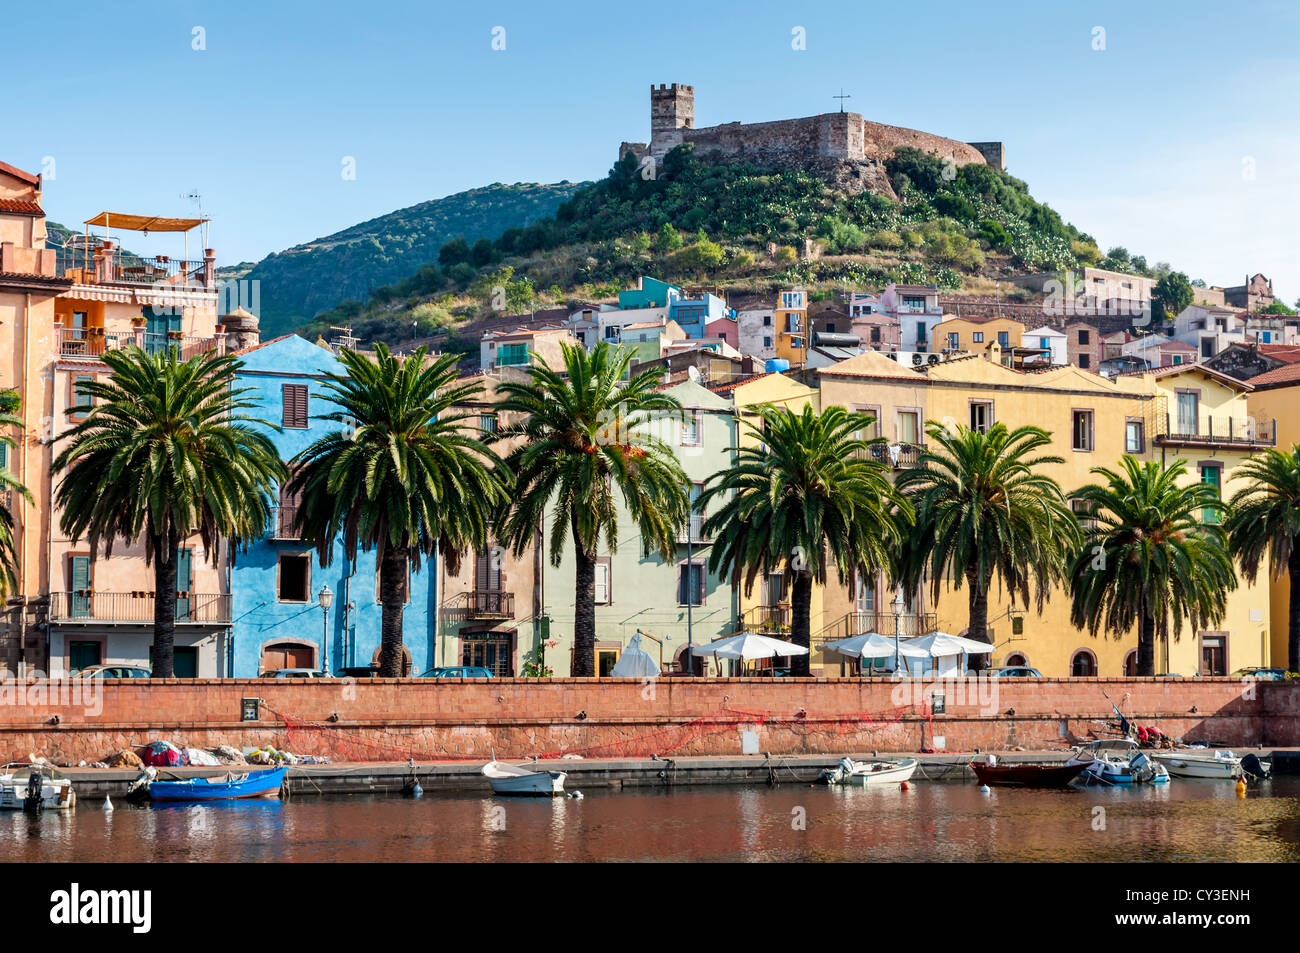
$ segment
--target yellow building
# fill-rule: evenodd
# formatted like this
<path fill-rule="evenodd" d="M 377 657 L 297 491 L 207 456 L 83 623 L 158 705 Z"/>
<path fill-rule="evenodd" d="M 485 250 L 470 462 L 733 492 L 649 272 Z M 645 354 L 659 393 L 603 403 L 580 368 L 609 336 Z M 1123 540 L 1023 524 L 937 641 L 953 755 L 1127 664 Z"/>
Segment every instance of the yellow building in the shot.
<path fill-rule="evenodd" d="M 787 408 L 797 413 L 810 404 L 814 410 L 820 410 L 820 396 L 818 391 L 780 373 L 766 373 L 710 388 L 714 393 L 731 398 L 740 424 L 737 431 L 738 446 L 751 446 L 761 444 L 761 435 L 744 423 L 758 426 L 760 421 L 756 408 L 761 405 Z M 744 631 L 769 632 L 777 636 L 788 637 L 791 619 L 790 588 L 783 570 L 755 580 L 752 591 L 747 592 L 742 579 L 737 598 L 739 628 Z M 821 586 L 813 585 L 810 606 L 810 632 L 815 636 L 827 624 L 823 609 L 823 594 Z"/>
<path fill-rule="evenodd" d="M 1248 381 L 1253 389 L 1247 396 L 1248 411 L 1259 431 L 1271 430 L 1275 435 L 1278 449 L 1288 450 L 1300 442 L 1300 385 L 1300 363 L 1280 366 Z M 1289 666 L 1289 616 L 1290 600 L 1289 575 L 1285 571 L 1275 580 L 1268 575 L 1269 569 L 1261 568 L 1259 583 L 1269 585 L 1270 655 L 1267 665 L 1281 667 Z M 1228 497 L 1242 488 L 1241 482 L 1223 487 Z"/>
<path fill-rule="evenodd" d="M 1272 420 L 1253 419 L 1248 399 L 1253 386 L 1198 364 L 1171 366 L 1140 376 L 1152 386 L 1155 398 L 1155 418 L 1147 458 L 1170 464 L 1180 458 L 1187 462 L 1188 479 L 1214 484 L 1227 499 L 1235 491 L 1233 471 L 1252 455 L 1275 444 Z M 1180 674 L 1222 675 L 1247 666 L 1269 666 L 1271 633 L 1269 583 L 1263 575 L 1254 584 L 1242 577 L 1238 566 L 1239 587 L 1228 595 L 1228 609 L 1222 622 L 1215 630 L 1188 631 L 1155 650 L 1157 670 Z"/>
<path fill-rule="evenodd" d="M 810 334 L 807 315 L 808 299 L 803 288 L 779 291 L 773 320 L 776 331 L 774 344 L 777 358 L 789 361 L 791 367 L 801 367 L 806 363 L 810 342 Z"/>
<path fill-rule="evenodd" d="M 987 320 L 974 320 L 954 316 L 936 324 L 931 330 L 930 351 L 936 354 L 946 352 L 966 352 L 982 354 L 989 350 L 990 345 L 996 344 L 1004 351 L 1022 347 L 1024 325 L 1019 321 L 1008 318 L 998 318 Z"/>

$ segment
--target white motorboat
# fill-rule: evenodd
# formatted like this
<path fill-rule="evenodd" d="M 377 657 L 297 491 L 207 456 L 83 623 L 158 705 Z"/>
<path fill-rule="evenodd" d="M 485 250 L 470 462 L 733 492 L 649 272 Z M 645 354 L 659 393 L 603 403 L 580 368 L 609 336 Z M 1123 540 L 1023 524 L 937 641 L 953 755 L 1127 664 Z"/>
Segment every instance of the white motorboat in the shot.
<path fill-rule="evenodd" d="M 835 768 L 824 770 L 818 779 L 828 784 L 861 785 L 874 785 L 886 783 L 899 783 L 909 780 L 917 768 L 917 759 L 856 761 L 846 757 L 840 760 Z"/>
<path fill-rule="evenodd" d="M 1184 778 L 1224 779 L 1235 780 L 1243 775 L 1242 758 L 1236 756 L 1230 751 L 1216 749 L 1212 753 L 1193 752 L 1176 750 L 1156 753 L 1151 756 L 1165 766 L 1172 776 Z"/>
<path fill-rule="evenodd" d="M 555 796 L 564 794 L 564 783 L 567 773 L 541 770 L 534 770 L 493 760 L 482 767 L 482 773 L 489 781 L 494 793 L 501 794 L 543 796 Z"/>
<path fill-rule="evenodd" d="M 1112 785 L 1151 784 L 1169 783 L 1170 774 L 1164 765 L 1151 759 L 1139 747 L 1136 742 L 1126 739 L 1096 741 L 1078 746 L 1068 764 L 1084 764 L 1084 769 L 1078 779 L 1085 783 L 1096 783 Z"/>
<path fill-rule="evenodd" d="M 53 769 L 47 765 L 22 762 L 12 762 L 0 769 L 0 810 L 70 810 L 75 807 L 76 796 L 70 779 L 55 776 Z M 29 797 L 35 777 L 39 783 L 39 797 Z"/>

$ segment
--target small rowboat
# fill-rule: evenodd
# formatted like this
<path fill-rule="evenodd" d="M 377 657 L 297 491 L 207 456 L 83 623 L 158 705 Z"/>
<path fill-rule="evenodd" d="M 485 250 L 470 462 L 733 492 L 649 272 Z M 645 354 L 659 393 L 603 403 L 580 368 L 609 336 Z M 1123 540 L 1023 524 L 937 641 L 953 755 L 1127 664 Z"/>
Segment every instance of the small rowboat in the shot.
<path fill-rule="evenodd" d="M 281 767 L 238 775 L 229 773 L 222 776 L 196 778 L 174 781 L 148 781 L 147 786 L 149 800 L 157 802 L 190 802 L 277 797 L 282 787 L 288 767 Z"/>
<path fill-rule="evenodd" d="M 970 765 L 981 783 L 990 786 L 1042 788 L 1065 788 L 1083 772 L 1087 765 L 1080 763 L 1046 763 L 990 764 L 973 760 Z"/>
<path fill-rule="evenodd" d="M 76 803 L 76 795 L 70 780 L 60 776 L 48 765 L 12 762 L 0 770 L 0 810 L 23 810 L 33 813 L 48 809 L 61 810 L 72 810 Z"/>
<path fill-rule="evenodd" d="M 488 780 L 494 793 L 501 794 L 541 796 L 555 796 L 564 794 L 563 786 L 566 776 L 565 772 L 535 771 L 519 766 L 505 764 L 494 760 L 483 766 L 482 773 Z"/>
<path fill-rule="evenodd" d="M 1242 760 L 1230 751 L 1217 750 L 1212 754 L 1191 753 L 1177 751 L 1152 754 L 1153 759 L 1164 765 L 1173 777 L 1235 780 L 1243 775 Z"/>
<path fill-rule="evenodd" d="M 874 785 L 888 783 L 899 783 L 909 780 L 917 768 L 917 759 L 888 760 L 877 760 L 862 762 L 856 762 L 846 757 L 841 759 L 835 768 L 824 770 L 818 779 L 828 784 L 855 785 Z"/>

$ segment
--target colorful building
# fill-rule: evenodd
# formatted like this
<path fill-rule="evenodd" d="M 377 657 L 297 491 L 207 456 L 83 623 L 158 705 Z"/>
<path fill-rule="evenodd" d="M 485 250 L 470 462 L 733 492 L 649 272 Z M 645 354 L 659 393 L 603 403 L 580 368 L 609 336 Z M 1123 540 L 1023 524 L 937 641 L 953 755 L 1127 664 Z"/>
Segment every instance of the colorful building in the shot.
<path fill-rule="evenodd" d="M 247 679 L 278 668 L 314 668 L 331 672 L 379 664 L 382 608 L 378 600 L 377 551 L 358 550 L 355 562 L 348 561 L 340 534 L 333 542 L 327 566 L 309 541 L 301 538 L 295 529 L 298 501 L 280 488 L 277 504 L 263 537 L 229 554 L 232 609 L 230 664 L 224 675 Z M 253 413 L 279 428 L 266 431 L 285 463 L 341 425 L 319 418 L 337 408 L 325 392 L 326 375 L 346 371 L 331 350 L 292 334 L 236 352 L 242 364 L 237 381 L 259 405 Z M 420 674 L 433 665 L 438 573 L 436 557 L 426 557 L 419 568 L 410 567 L 403 620 L 404 673 Z"/>

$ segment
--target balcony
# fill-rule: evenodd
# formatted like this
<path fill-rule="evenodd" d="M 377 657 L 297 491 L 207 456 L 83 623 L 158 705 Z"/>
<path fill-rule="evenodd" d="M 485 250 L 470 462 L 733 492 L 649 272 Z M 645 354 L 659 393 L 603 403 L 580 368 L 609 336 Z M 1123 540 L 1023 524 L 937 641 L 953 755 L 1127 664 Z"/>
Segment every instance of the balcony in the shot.
<path fill-rule="evenodd" d="M 304 538 L 295 528 L 298 511 L 297 504 L 272 507 L 265 537 L 269 540 L 285 540 L 300 541 Z"/>
<path fill-rule="evenodd" d="M 743 614 L 741 621 L 741 628 L 743 632 L 766 633 L 776 633 L 787 632 L 791 625 L 791 606 L 787 605 L 765 605 L 754 607 Z"/>
<path fill-rule="evenodd" d="M 906 612 L 896 617 L 891 609 L 854 611 L 847 614 L 812 636 L 812 647 L 814 652 L 828 642 L 873 632 L 892 638 L 897 634 L 899 638 L 906 639 L 931 633 L 937 626 L 937 615 L 933 613 L 918 613 Z"/>
<path fill-rule="evenodd" d="M 1167 413 L 1157 413 L 1154 441 L 1157 446 L 1205 448 L 1233 448 L 1252 449 L 1276 446 L 1276 420 L 1212 415 L 1183 416 Z"/>
<path fill-rule="evenodd" d="M 112 331 L 97 327 L 77 328 L 65 328 L 56 325 L 55 330 L 60 360 L 99 362 L 103 353 L 110 350 L 120 350 L 132 345 L 140 346 L 150 353 L 159 353 L 172 346 L 178 347 L 182 360 L 214 350 L 219 350 L 224 342 L 221 338 L 186 335 L 176 332 L 146 332 L 143 328 L 126 331 Z"/>
<path fill-rule="evenodd" d="M 58 274 L 79 284 L 109 284 L 152 287 L 162 285 L 197 288 L 208 288 L 208 263 L 201 260 L 176 259 L 169 256 L 143 257 L 114 255 L 112 246 L 94 245 L 93 241 L 88 253 L 80 244 L 60 251 L 57 260 Z"/>
<path fill-rule="evenodd" d="M 678 543 L 684 545 L 689 542 L 696 544 L 705 544 L 711 540 L 705 533 L 703 529 L 706 517 L 700 514 L 692 514 L 685 525 L 679 530 L 677 539 Z"/>
<path fill-rule="evenodd" d="M 54 622 L 72 624 L 152 624 L 154 620 L 155 594 L 147 591 L 125 592 L 101 592 L 93 590 L 74 590 L 50 593 L 50 619 Z M 230 594 L 203 594 L 186 592 L 177 594 L 175 619 L 178 624 L 213 625 L 230 623 L 231 619 Z"/>
<path fill-rule="evenodd" d="M 925 446 L 920 444 L 906 443 L 894 444 L 872 444 L 869 449 L 869 453 L 872 459 L 895 469 L 907 469 L 917 466 L 921 457 L 925 452 Z"/>
<path fill-rule="evenodd" d="M 465 602 L 464 606 L 467 618 L 492 619 L 511 619 L 515 618 L 514 601 L 514 593 L 496 590 L 474 590 L 464 594 Z"/>

